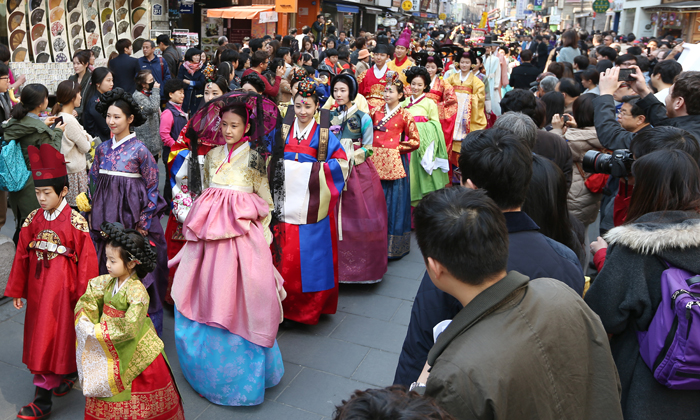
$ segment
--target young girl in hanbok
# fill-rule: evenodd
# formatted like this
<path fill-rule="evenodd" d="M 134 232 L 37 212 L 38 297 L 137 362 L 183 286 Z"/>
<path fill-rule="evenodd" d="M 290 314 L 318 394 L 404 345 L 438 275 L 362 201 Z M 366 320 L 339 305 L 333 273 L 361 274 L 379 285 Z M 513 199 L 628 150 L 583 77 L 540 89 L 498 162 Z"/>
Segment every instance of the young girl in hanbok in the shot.
<path fill-rule="evenodd" d="M 270 247 L 273 237 L 269 227 L 274 207 L 265 165 L 267 150 L 265 136 L 275 129 L 277 109 L 274 103 L 254 93 L 233 92 L 211 100 L 191 118 L 187 134 L 191 145 L 198 144 L 200 138 L 217 145 L 205 155 L 202 184 L 196 174 L 200 168 L 192 168 L 188 181 L 190 191 L 197 196 L 181 228 L 186 244 L 169 264 L 176 269 L 171 293 L 175 306 L 175 341 L 183 374 L 195 391 L 215 404 L 233 406 L 248 406 L 263 403 L 265 390 L 278 384 L 285 372 L 276 338 L 279 324 L 282 320 L 281 301 L 284 297 L 283 282 L 274 265 Z M 194 147 L 190 154 L 198 155 Z M 205 189 L 200 195 L 201 184 Z"/>
<path fill-rule="evenodd" d="M 162 303 L 167 285 L 167 248 L 160 219 L 168 205 L 158 193 L 158 167 L 153 156 L 142 142 L 130 131 L 131 127 L 143 124 L 145 119 L 138 105 L 131 96 L 120 88 L 116 88 L 101 95 L 96 110 L 106 118 L 112 137 L 96 148 L 94 160 L 89 173 L 91 206 L 80 205 L 84 200 L 77 202 L 81 211 L 90 211 L 91 233 L 97 252 L 100 263 L 100 272 L 106 275 L 106 259 L 105 248 L 108 242 L 102 237 L 100 227 L 103 222 L 118 222 L 130 229 L 135 229 L 155 244 L 158 263 L 153 271 L 144 277 L 142 281 L 150 296 L 149 314 L 158 334 L 162 333 L 163 310 Z"/>
<path fill-rule="evenodd" d="M 347 153 L 350 169 L 345 189 L 341 197 L 340 216 L 341 222 L 338 249 L 339 283 L 374 283 L 380 281 L 387 270 L 387 220 L 386 205 L 380 178 L 373 163 L 368 158 L 373 154 L 373 126 L 371 116 L 359 110 L 354 102 L 358 89 L 357 80 L 350 74 L 341 74 L 334 77 L 331 82 L 331 91 L 336 104 L 330 111 L 331 121 L 331 131 L 337 136 Z"/>
<path fill-rule="evenodd" d="M 275 197 L 275 205 L 280 213 L 280 222 L 273 231 L 279 244 L 279 256 L 276 260 L 277 268 L 284 279 L 287 296 L 283 303 L 285 318 L 307 324 L 317 324 L 321 314 L 332 314 L 336 312 L 338 299 L 338 259 L 337 204 L 344 187 L 349 163 L 346 152 L 337 138 L 329 129 L 327 111 L 322 110 L 319 124 L 314 118 L 319 106 L 314 84 L 308 81 L 301 81 L 294 99 L 294 115 L 288 112 L 282 125 L 282 137 L 284 141 L 284 178 L 282 195 Z"/>
<path fill-rule="evenodd" d="M 396 73 L 392 72 L 388 75 L 388 79 L 384 95 L 385 105 L 370 112 L 374 125 L 373 154 L 370 158 L 377 170 L 384 193 L 388 212 L 388 259 L 398 259 L 409 253 L 410 249 L 411 225 L 411 216 L 410 181 L 408 160 L 411 152 L 419 148 L 420 144 L 419 133 L 412 115 L 399 104 L 404 98 L 404 86 Z"/>
<path fill-rule="evenodd" d="M 157 255 L 149 241 L 139 231 L 124 228 L 122 224 L 105 222 L 101 226 L 100 234 L 105 242 L 106 264 L 107 274 L 91 279 L 86 291 L 75 306 L 75 330 L 77 338 L 77 364 L 83 392 L 86 397 L 85 420 L 184 420 L 182 404 L 164 352 L 164 344 L 158 336 L 151 320 L 147 313 L 150 297 L 141 280 L 157 267 Z"/>
<path fill-rule="evenodd" d="M 415 56 L 421 66 L 425 67 L 431 77 L 430 90 L 426 95 L 427 98 L 432 100 L 437 105 L 439 118 L 445 140 L 446 147 L 448 154 L 451 149 L 455 123 L 457 116 L 458 105 L 456 96 L 453 87 L 443 79 L 441 74 L 443 70 L 443 57 L 440 52 L 429 51 Z"/>
<path fill-rule="evenodd" d="M 407 82 L 410 84 L 412 95 L 401 104 L 414 117 L 421 141 L 418 149 L 412 152 L 410 161 L 411 197 L 412 205 L 416 205 L 423 197 L 429 193 L 445 187 L 448 183 L 449 161 L 444 136 L 439 118 L 437 105 L 425 96 L 430 90 L 431 79 L 427 69 L 417 66 L 409 68 L 406 74 Z"/>

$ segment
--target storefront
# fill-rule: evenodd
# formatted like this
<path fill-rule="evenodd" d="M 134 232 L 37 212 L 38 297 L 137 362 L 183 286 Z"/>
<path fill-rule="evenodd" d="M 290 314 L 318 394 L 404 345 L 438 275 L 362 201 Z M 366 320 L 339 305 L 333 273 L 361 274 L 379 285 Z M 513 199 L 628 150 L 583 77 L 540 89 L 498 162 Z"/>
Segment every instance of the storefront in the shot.
<path fill-rule="evenodd" d="M 236 42 L 241 43 L 244 37 L 260 38 L 268 34 L 275 34 L 276 32 L 278 17 L 278 13 L 273 11 L 274 5 L 257 5 L 255 6 L 235 6 L 223 8 L 207 9 L 206 8 L 206 17 L 220 20 L 220 26 L 215 23 L 208 27 L 214 31 L 220 27 L 228 27 L 227 36 L 230 42 Z M 214 36 L 207 37 L 210 41 Z M 204 10 L 201 16 L 205 16 Z M 203 38 L 203 47 L 205 43 Z M 206 26 L 201 29 L 205 30 Z"/>
<path fill-rule="evenodd" d="M 651 15 L 651 21 L 656 37 L 672 36 L 675 38 L 681 38 L 688 42 L 694 43 L 700 41 L 700 1 L 686 1 L 682 2 L 665 2 L 661 5 L 648 7 L 643 10 Z"/>

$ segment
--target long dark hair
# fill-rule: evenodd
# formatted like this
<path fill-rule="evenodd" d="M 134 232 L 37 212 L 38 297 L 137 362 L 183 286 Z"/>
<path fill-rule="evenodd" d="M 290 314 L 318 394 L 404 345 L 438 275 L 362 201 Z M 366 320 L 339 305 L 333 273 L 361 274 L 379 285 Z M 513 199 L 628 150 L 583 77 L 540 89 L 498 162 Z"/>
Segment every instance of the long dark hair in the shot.
<path fill-rule="evenodd" d="M 700 211 L 700 169 L 694 159 L 685 151 L 674 149 L 665 149 L 652 152 L 636 160 L 632 167 L 632 172 L 635 178 L 635 183 L 625 224 L 632 223 L 645 214 L 653 212 L 676 211 Z"/>
<path fill-rule="evenodd" d="M 588 93 L 579 96 L 574 102 L 572 107 L 573 115 L 579 129 L 581 129 L 594 126 L 594 107 L 592 102 L 598 95 L 592 93 Z"/>
<path fill-rule="evenodd" d="M 83 103 L 85 103 L 84 101 L 89 100 L 97 93 L 98 93 L 97 86 L 103 82 L 104 80 L 111 72 L 108 68 L 104 67 L 97 67 L 92 73 L 90 80 L 90 83 L 87 89 L 85 98 L 83 98 Z"/>
<path fill-rule="evenodd" d="M 12 108 L 11 113 L 11 117 L 20 120 L 26 116 L 31 111 L 42 105 L 48 97 L 49 93 L 46 87 L 41 84 L 27 84 L 22 90 L 19 103 Z"/>
<path fill-rule="evenodd" d="M 540 228 L 540 232 L 546 236 L 563 244 L 576 253 L 581 247 L 574 234 L 570 220 L 567 203 L 567 187 L 564 175 L 560 168 L 550 160 L 538 155 L 533 155 L 532 175 L 527 194 L 522 209 Z"/>
<path fill-rule="evenodd" d="M 564 114 L 565 104 L 563 93 L 555 91 L 550 92 L 542 96 L 541 100 L 545 104 L 546 108 L 546 113 L 545 126 L 550 125 L 552 120 L 553 115 L 558 114 Z"/>
<path fill-rule="evenodd" d="M 59 84 L 56 90 L 56 102 L 52 109 L 52 115 L 57 115 L 62 111 L 63 105 L 70 103 L 75 99 L 80 92 L 81 88 L 80 84 L 78 82 L 69 80 L 65 80 Z"/>

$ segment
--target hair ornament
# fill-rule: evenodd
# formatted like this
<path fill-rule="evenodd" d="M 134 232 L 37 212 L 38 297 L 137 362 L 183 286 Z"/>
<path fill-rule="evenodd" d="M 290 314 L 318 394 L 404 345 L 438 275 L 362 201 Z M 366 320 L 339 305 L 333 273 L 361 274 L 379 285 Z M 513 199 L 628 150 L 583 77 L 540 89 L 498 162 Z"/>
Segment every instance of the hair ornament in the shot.
<path fill-rule="evenodd" d="M 294 68 L 293 72 L 292 73 L 291 84 L 305 80 L 307 77 L 307 73 L 305 69 L 301 68 Z"/>
<path fill-rule="evenodd" d="M 217 76 L 216 72 L 216 68 L 212 63 L 208 63 L 202 71 L 202 73 L 208 83 L 211 83 L 215 81 Z"/>
<path fill-rule="evenodd" d="M 398 73 L 390 70 L 386 72 L 385 79 L 386 80 L 388 84 L 393 84 L 398 80 L 400 80 L 400 77 Z"/>
<path fill-rule="evenodd" d="M 309 98 L 315 94 L 315 84 L 312 82 L 308 80 L 304 80 L 300 82 L 299 81 L 298 89 L 298 93 L 301 97 L 305 98 Z"/>

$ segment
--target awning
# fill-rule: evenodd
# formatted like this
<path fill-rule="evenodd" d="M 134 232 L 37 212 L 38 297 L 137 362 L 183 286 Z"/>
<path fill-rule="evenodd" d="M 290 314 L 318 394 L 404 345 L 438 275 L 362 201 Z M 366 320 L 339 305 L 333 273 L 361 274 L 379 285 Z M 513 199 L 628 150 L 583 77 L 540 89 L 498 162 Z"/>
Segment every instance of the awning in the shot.
<path fill-rule="evenodd" d="M 372 14 L 381 14 L 385 13 L 385 10 L 380 9 L 371 7 L 364 7 L 366 12 Z"/>
<path fill-rule="evenodd" d="M 273 11 L 275 5 L 266 5 L 264 6 L 236 6 L 221 8 L 207 9 L 207 17 L 212 18 L 241 19 L 253 19 L 261 12 Z"/>
<path fill-rule="evenodd" d="M 672 3 L 662 4 L 654 6 L 647 7 L 643 7 L 644 10 L 648 12 L 655 12 L 672 11 L 684 13 L 695 11 L 700 11 L 700 1 L 685 1 L 687 2 Z"/>
<path fill-rule="evenodd" d="M 501 24 L 507 21 L 513 21 L 516 19 L 512 17 L 506 17 L 498 20 L 497 19 L 497 23 L 500 24 Z"/>
<path fill-rule="evenodd" d="M 354 6 L 350 6 L 338 4 L 336 4 L 336 7 L 338 12 L 355 14 L 359 13 L 359 7 Z"/>

